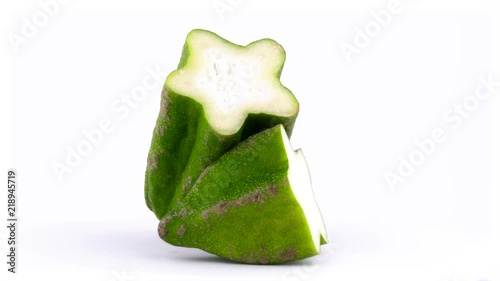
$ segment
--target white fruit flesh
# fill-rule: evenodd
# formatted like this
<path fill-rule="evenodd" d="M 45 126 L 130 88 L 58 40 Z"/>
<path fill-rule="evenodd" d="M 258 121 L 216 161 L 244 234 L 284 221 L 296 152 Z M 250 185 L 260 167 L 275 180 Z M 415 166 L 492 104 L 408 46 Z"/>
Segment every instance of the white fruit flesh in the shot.
<path fill-rule="evenodd" d="M 179 94 L 190 97 L 202 104 L 208 121 L 217 132 L 223 135 L 230 135 L 235 133 L 240 129 L 249 113 L 259 114 L 263 113 L 276 116 L 289 117 L 298 113 L 298 103 L 291 92 L 283 86 L 277 76 L 284 61 L 285 55 L 283 48 L 273 40 L 266 39 L 255 42 L 245 47 L 233 44 L 222 39 L 213 33 L 199 31 L 189 34 L 187 41 L 191 51 L 187 64 L 183 67 L 173 72 L 167 79 L 167 87 Z"/>
<path fill-rule="evenodd" d="M 319 253 L 320 245 L 320 238 L 322 237 L 327 241 L 327 236 L 324 223 L 313 193 L 309 171 L 306 160 L 301 150 L 294 151 L 283 127 L 281 126 L 283 141 L 288 158 L 289 165 L 288 172 L 288 179 L 293 192 L 298 202 L 302 208 L 309 225 L 311 236 L 315 245 Z"/>

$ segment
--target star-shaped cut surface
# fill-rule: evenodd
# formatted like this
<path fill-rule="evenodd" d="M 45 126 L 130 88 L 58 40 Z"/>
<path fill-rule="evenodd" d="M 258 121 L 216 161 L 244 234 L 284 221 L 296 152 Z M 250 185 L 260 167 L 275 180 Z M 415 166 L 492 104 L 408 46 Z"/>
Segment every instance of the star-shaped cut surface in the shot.
<path fill-rule="evenodd" d="M 289 117 L 298 113 L 299 106 L 297 101 L 291 92 L 281 84 L 279 77 L 285 58 L 285 51 L 278 43 L 270 39 L 263 39 L 244 46 L 234 44 L 209 31 L 199 30 L 193 30 L 186 39 L 186 45 L 188 49 L 187 60 L 183 66 L 169 75 L 167 79 L 166 86 L 172 91 L 178 94 L 190 97 L 202 104 L 207 119 L 211 126 L 219 133 L 225 135 L 231 135 L 237 132 L 243 124 L 248 114 L 265 114 L 283 117 Z"/>

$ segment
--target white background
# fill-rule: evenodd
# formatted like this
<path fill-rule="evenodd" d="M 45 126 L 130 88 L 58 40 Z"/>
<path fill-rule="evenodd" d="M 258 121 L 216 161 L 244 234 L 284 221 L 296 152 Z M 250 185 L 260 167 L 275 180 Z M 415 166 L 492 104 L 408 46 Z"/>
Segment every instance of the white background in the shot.
<path fill-rule="evenodd" d="M 1 1 L 1 148 L 2 174 L 10 167 L 18 170 L 18 212 L 19 222 L 18 275 L 7 274 L 5 263 L 1 268 L 1 280 L 256 280 L 405 280 L 500 281 L 500 183 L 498 175 L 500 164 L 500 86 L 459 124 L 443 120 L 443 114 L 473 95 L 481 77 L 493 76 L 499 82 L 500 12 L 494 1 L 400 1 L 401 11 L 392 15 L 390 22 L 348 61 L 340 47 L 343 43 L 353 45 L 357 28 L 363 30 L 373 19 L 371 12 L 387 9 L 388 1 L 296 1 L 230 1 L 234 7 L 220 16 L 213 7 L 214 1 L 91 1 L 69 0 L 25 42 L 16 47 L 8 40 L 15 34 L 21 36 L 24 25 L 43 10 L 37 1 Z M 317 257 L 280 266 L 255 266 L 230 263 L 197 250 L 172 247 L 160 240 L 156 232 L 157 220 L 143 202 L 143 184 L 147 153 L 159 106 L 161 84 L 168 73 L 176 68 L 186 34 L 194 28 L 209 29 L 236 43 L 244 45 L 261 38 L 270 37 L 282 44 L 288 54 L 281 81 L 296 94 L 302 108 L 291 140 L 294 147 L 303 149 L 309 162 L 315 193 L 324 217 L 331 243 L 322 247 L 322 254 Z M 388 172 L 396 173 L 401 160 L 418 149 L 415 142 L 430 137 L 435 129 L 442 129 L 447 136 L 411 175 L 391 189 L 384 176 Z M 83 160 L 59 180 L 53 168 L 55 162 L 65 164 L 68 148 L 73 149 L 86 138 L 82 131 L 96 129 L 103 120 L 111 120 L 113 127 Z M 147 68 L 162 71 L 162 77 L 127 114 L 113 109 L 149 76 Z M 7 229 L 0 228 L 1 260 L 7 255 Z M 6 215 L 6 199 L 1 199 L 1 213 Z"/>

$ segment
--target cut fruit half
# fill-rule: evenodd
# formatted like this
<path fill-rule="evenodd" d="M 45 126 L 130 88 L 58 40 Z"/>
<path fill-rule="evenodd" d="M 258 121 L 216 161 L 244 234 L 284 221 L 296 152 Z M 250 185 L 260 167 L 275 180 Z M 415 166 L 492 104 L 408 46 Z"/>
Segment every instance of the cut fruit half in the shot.
<path fill-rule="evenodd" d="M 286 132 L 281 124 L 255 135 L 242 142 L 225 154 L 215 163 L 204 170 L 190 191 L 159 223 L 158 230 L 160 237 L 168 243 L 178 246 L 198 248 L 230 260 L 246 263 L 259 264 L 276 264 L 306 258 L 319 254 L 321 241 L 326 242 L 326 232 L 320 212 L 313 194 L 307 164 L 301 150 L 293 151 Z"/>
<path fill-rule="evenodd" d="M 145 184 L 145 197 L 148 206 L 160 219 L 187 194 L 204 169 L 242 140 L 265 129 L 282 124 L 290 137 L 299 108 L 298 102 L 290 91 L 282 85 L 279 79 L 285 58 L 285 52 L 279 44 L 270 39 L 263 39 L 244 46 L 234 44 L 209 31 L 201 30 L 194 30 L 187 35 L 179 67 L 168 76 L 161 96 L 160 113 L 158 117 L 148 157 Z"/>
<path fill-rule="evenodd" d="M 272 39 L 263 39 L 252 43 L 245 47 L 236 45 L 222 39 L 213 33 L 202 31 L 194 31 L 188 35 L 187 43 L 190 50 L 194 50 L 184 65 L 169 75 L 166 84 L 168 88 L 176 93 L 180 93 L 197 101 L 203 105 L 204 113 L 208 121 L 215 131 L 223 135 L 232 135 L 238 132 L 249 114 L 266 114 L 276 116 L 293 116 L 297 114 L 298 104 L 290 91 L 281 84 L 278 76 L 284 63 L 285 53 L 282 47 Z"/>

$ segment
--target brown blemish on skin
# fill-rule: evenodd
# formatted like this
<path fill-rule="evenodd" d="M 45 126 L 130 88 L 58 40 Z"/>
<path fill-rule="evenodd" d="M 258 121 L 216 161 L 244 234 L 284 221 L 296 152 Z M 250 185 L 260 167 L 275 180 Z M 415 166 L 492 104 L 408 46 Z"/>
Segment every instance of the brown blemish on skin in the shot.
<path fill-rule="evenodd" d="M 260 193 L 255 194 L 253 195 L 251 200 L 254 202 L 257 202 L 261 200 L 262 196 L 262 194 Z"/>
<path fill-rule="evenodd" d="M 209 172 L 212 168 L 212 166 L 209 166 L 203 170 L 196 181 L 195 182 L 191 188 L 191 190 L 198 187 L 195 186 L 204 179 L 204 178 Z"/>
<path fill-rule="evenodd" d="M 293 247 L 289 247 L 289 248 L 282 250 L 279 254 L 279 258 L 284 261 L 290 261 L 295 259 L 296 251 L 297 250 Z"/>
<path fill-rule="evenodd" d="M 235 205 L 237 206 L 241 206 L 254 203 L 260 203 L 264 201 L 264 195 L 262 191 L 260 190 L 256 190 L 258 191 L 254 191 L 246 195 L 235 201 L 234 202 Z"/>
<path fill-rule="evenodd" d="M 270 257 L 269 253 L 263 245 L 259 245 L 261 246 L 258 248 L 252 248 L 249 253 L 245 254 L 246 255 L 241 256 L 241 260 L 246 263 L 251 264 L 268 264 L 269 262 L 269 257 Z"/>
<path fill-rule="evenodd" d="M 177 231 L 178 236 L 181 237 L 183 236 L 186 230 L 186 227 L 183 225 L 181 225 Z"/>
<path fill-rule="evenodd" d="M 153 171 L 157 169 L 158 165 L 158 157 L 156 153 L 151 153 L 153 154 L 149 154 L 147 160 L 147 169 L 149 170 L 153 170 Z"/>
<path fill-rule="evenodd" d="M 184 217 L 187 213 L 187 209 L 186 208 L 182 208 L 177 214 L 182 217 L 183 215 Z"/>
<path fill-rule="evenodd" d="M 207 210 L 204 210 L 201 214 L 202 219 L 205 221 L 209 220 L 208 219 L 208 211 L 206 211 L 210 209 L 205 209 Z"/>
<path fill-rule="evenodd" d="M 191 187 L 192 183 L 192 176 L 188 176 L 182 186 L 182 190 L 184 194 L 187 192 L 189 187 Z"/>
<path fill-rule="evenodd" d="M 158 137 L 163 137 L 165 129 L 165 126 L 160 124 L 159 124 L 155 127 L 157 134 L 160 136 Z"/>
<path fill-rule="evenodd" d="M 210 165 L 209 167 L 205 168 L 200 175 L 199 178 L 203 179 L 203 177 L 205 177 L 212 168 Z"/>
<path fill-rule="evenodd" d="M 258 259 L 259 263 L 262 264 L 268 264 L 269 262 L 269 261 L 266 257 L 262 256 L 261 255 Z"/>
<path fill-rule="evenodd" d="M 205 210 L 201 213 L 202 219 L 206 221 L 207 220 L 210 213 L 213 212 L 219 215 L 224 213 L 226 212 L 228 207 L 231 206 L 231 202 L 229 201 L 222 201 L 224 202 L 220 202 L 209 208 Z"/>
<path fill-rule="evenodd" d="M 168 231 L 166 231 L 166 227 L 168 223 L 169 222 L 173 219 L 172 218 L 171 216 L 168 216 L 161 220 L 158 226 L 158 234 L 160 237 L 160 238 L 164 239 L 164 237 L 168 236 Z"/>
<path fill-rule="evenodd" d="M 276 192 L 278 188 L 278 186 L 274 184 L 271 184 L 268 188 L 271 193 L 271 194 L 273 197 L 276 196 Z"/>
<path fill-rule="evenodd" d="M 228 208 L 231 204 L 229 201 L 225 201 L 227 202 L 222 202 L 218 204 L 217 205 L 217 206 L 214 211 L 215 211 L 216 214 L 221 214 L 226 212 Z"/>
<path fill-rule="evenodd" d="M 170 102 L 170 97 L 169 99 L 168 92 L 164 89 L 163 89 L 161 94 L 160 113 L 160 117 L 164 119 L 168 118 L 167 117 L 168 106 Z"/>
<path fill-rule="evenodd" d="M 162 228 L 158 228 L 158 234 L 161 239 L 162 239 L 166 236 L 167 232 L 166 233 L 165 229 Z"/>
<path fill-rule="evenodd" d="M 236 200 L 219 202 L 211 207 L 204 210 L 201 214 L 203 220 L 207 221 L 210 213 L 215 213 L 218 215 L 225 213 L 229 207 L 237 208 L 238 207 L 250 204 L 259 203 L 263 202 L 265 200 L 265 196 L 261 190 L 257 190 L 249 193 L 243 196 Z"/>

